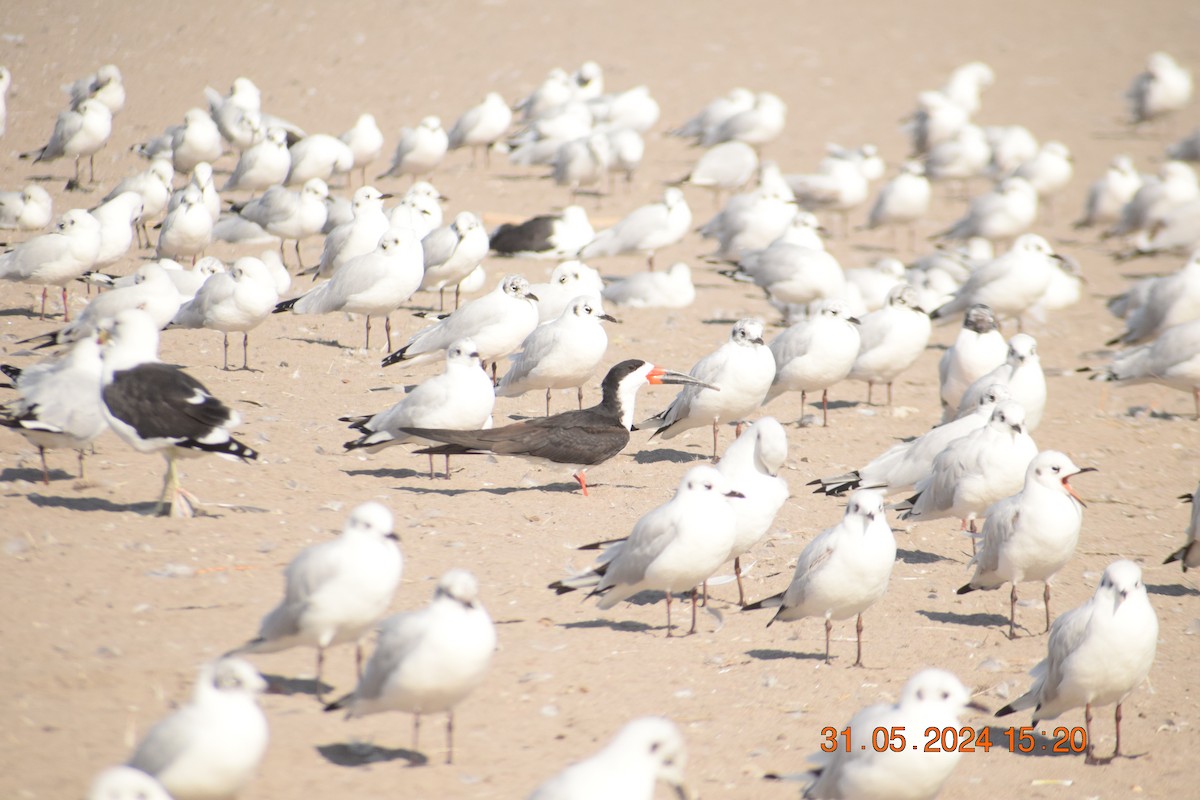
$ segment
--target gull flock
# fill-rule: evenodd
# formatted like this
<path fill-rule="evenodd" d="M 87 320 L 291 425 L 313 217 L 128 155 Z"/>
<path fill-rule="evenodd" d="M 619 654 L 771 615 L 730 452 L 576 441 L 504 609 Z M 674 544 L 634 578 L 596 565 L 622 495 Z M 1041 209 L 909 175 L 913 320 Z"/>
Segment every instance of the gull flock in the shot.
<path fill-rule="evenodd" d="M 1080 264 L 1045 232 L 1063 189 L 1076 177 L 1068 145 L 1015 126 L 979 126 L 985 90 L 1003 77 L 979 61 L 955 69 L 942 89 L 921 92 L 903 130 L 911 158 L 888 168 L 874 144 L 832 145 L 817 165 L 776 165 L 770 145 L 787 134 L 788 106 L 772 91 L 735 88 L 664 133 L 659 102 L 645 85 L 615 91 L 595 61 L 572 70 L 555 69 L 514 103 L 490 86 L 448 126 L 431 113 L 401 130 L 389 160 L 376 118 L 365 110 L 344 133 L 314 133 L 264 110 L 261 90 L 244 76 L 147 141 L 131 142 L 120 112 L 140 100 L 112 64 L 71 83 L 46 141 L 22 154 L 33 171 L 27 186 L 0 187 L 0 226 L 15 232 L 0 259 L 4 312 L 37 316 L 38 336 L 5 345 L 6 394 L 0 422 L 35 450 L 8 456 L 49 486 L 62 480 L 46 453 L 76 450 L 80 472 L 93 445 L 163 455 L 167 473 L 154 511 L 168 518 L 212 513 L 216 506 L 181 488 L 180 459 L 215 456 L 234 461 L 237 481 L 254 482 L 255 461 L 283 456 L 255 432 L 255 410 L 235 411 L 228 335 L 242 332 L 242 370 L 250 370 L 249 333 L 261 331 L 254 361 L 272 370 L 270 331 L 281 315 L 338 315 L 336 341 L 307 340 L 312 348 L 340 348 L 418 380 L 391 408 L 365 395 L 359 409 L 309 409 L 352 426 L 345 450 L 389 466 L 407 451 L 446 458 L 443 475 L 460 491 L 476 490 L 490 466 L 482 458 L 452 473 L 449 456 L 513 456 L 574 475 L 582 495 L 603 495 L 604 464 L 626 449 L 664 453 L 638 462 L 630 478 L 661 494 L 670 487 L 661 462 L 694 460 L 664 503 L 647 498 L 632 529 L 591 547 L 600 553 L 586 570 L 546 576 L 545 616 L 562 607 L 552 594 L 584 589 L 605 617 L 621 618 L 624 601 L 665 597 L 664 639 L 685 630 L 671 612 L 675 595 L 690 595 L 689 634 L 709 625 L 726 564 L 738 586 L 737 608 L 766 626 L 823 619 L 824 651 L 811 654 L 838 669 L 848 658 L 830 639 L 836 622 L 855 619 L 856 667 L 864 664 L 864 614 L 910 588 L 892 580 L 901 522 L 920 529 L 950 518 L 971 535 L 973 573 L 957 591 L 1011 589 L 1002 637 L 1043 635 L 1018 622 L 1018 585 L 1042 582 L 1047 653 L 1023 692 L 994 713 L 1084 720 L 1080 754 L 1092 765 L 1122 757 L 1122 712 L 1151 672 L 1161 627 L 1139 564 L 1115 557 L 1083 606 L 1052 614 L 1051 578 L 1076 566 L 1087 489 L 1067 482 L 1094 469 L 1035 443 L 1047 407 L 1067 402 L 1069 374 L 1046 381 L 1035 336 L 1085 293 Z M 421 752 L 421 716 L 446 714 L 445 761 L 472 757 L 455 738 L 455 708 L 487 705 L 477 692 L 505 635 L 485 610 L 502 593 L 459 566 L 442 574 L 427 605 L 388 616 L 405 564 L 391 508 L 373 500 L 354 507 L 340 536 L 298 552 L 283 571 L 284 595 L 257 627 L 247 614 L 244 643 L 199 668 L 192 697 L 142 736 L 123 767 L 98 765 L 89 797 L 229 798 L 251 784 L 279 720 L 264 714 L 256 656 L 300 646 L 316 650 L 315 694 L 324 704 L 326 651 L 354 643 L 358 684 L 323 707 L 345 713 L 348 739 L 359 716 L 398 711 L 413 715 L 412 752 Z M 1143 174 L 1114 146 L 1112 166 L 1092 184 L 1076 227 L 1122 260 L 1152 253 L 1178 259 L 1178 272 L 1136 282 L 1108 304 L 1123 330 L 1107 365 L 1078 365 L 1099 382 L 1159 384 L 1191 394 L 1200 418 L 1200 204 L 1198 132 L 1171 144 L 1155 172 Z M 810 427 L 854 428 L 846 381 L 866 383 L 867 411 L 927 417 L 929 431 L 844 474 L 845 464 L 810 465 L 818 494 L 849 497 L 843 514 L 823 506 L 787 584 L 771 576 L 773 594 L 749 603 L 751 562 L 785 503 L 806 490 L 787 475 Z M 660 717 L 618 718 L 611 741 L 532 788 L 530 798 L 652 797 L 657 781 L 688 798 L 687 726 Z M 816 753 L 802 790 L 808 798 L 935 797 L 952 778 L 957 755 L 850 748 Z M 691 347 L 697 360 L 687 375 L 644 360 L 605 358 L 623 309 L 688 313 L 698 291 L 751 297 L 760 312 Z M 866 740 L 876 728 L 982 725 L 996 695 L 943 670 L 933 652 L 894 699 L 829 721 Z M 547 180 L 544 210 L 525 220 L 500 207 L 458 211 L 435 187 L 440 171 L 516 169 Z M 1190 70 L 1157 52 L 1127 90 L 1128 124 L 1139 133 L 1193 110 Z M 202 358 L 177 367 L 159 360 L 158 345 L 184 329 L 210 329 L 224 336 L 223 370 L 198 381 Z M 941 324 L 962 324 L 938 369 L 940 407 L 907 409 L 906 383 Z M 695 165 L 673 184 L 634 198 L 634 175 L 663 148 L 664 135 L 690 142 Z M 875 240 L 877 228 L 907 233 L 907 251 L 893 235 L 885 262 L 853 267 L 841 264 L 818 217 L 837 218 L 842 238 Z M 148 160 L 144 172 L 106 176 L 96 154 L 126 145 Z M 636 415 L 638 388 L 669 382 L 683 388 L 654 415 Z M 1194 516 L 1182 548 L 1162 555 L 1186 570 L 1198 566 Z M 1106 756 L 1095 745 L 1109 736 L 1092 712 L 1114 706 L 1116 743 Z M 694 429 L 700 446 L 682 456 L 659 443 Z M 1124 738 L 1145 752 L 1153 731 L 1135 717 Z M 694 248 L 693 263 L 655 264 L 656 252 Z M 508 420 L 524 393 L 537 398 L 538 415 Z M 70 175 L 62 191 L 47 192 L 41 172 Z M 363 349 L 346 323 L 348 314 L 362 318 Z M 392 337 L 402 309 L 422 316 Z M 584 389 L 601 385 L 601 402 L 584 409 Z M 869 647 L 866 662 L 886 669 L 888 654 Z M 916 228 L 937 232 L 937 244 L 918 245 Z M 804 408 L 821 391 L 820 420 Z M 780 395 L 800 392 L 797 416 Z M 0 69 L 2 92 L 21 77 Z M 875 385 L 886 386 L 886 405 L 873 404 Z M 383 317 L 384 351 L 370 330 Z M 542 259 L 560 262 L 543 283 Z M 569 407 L 551 414 L 556 389 Z M 647 359 L 662 347 L 641 340 Z"/>

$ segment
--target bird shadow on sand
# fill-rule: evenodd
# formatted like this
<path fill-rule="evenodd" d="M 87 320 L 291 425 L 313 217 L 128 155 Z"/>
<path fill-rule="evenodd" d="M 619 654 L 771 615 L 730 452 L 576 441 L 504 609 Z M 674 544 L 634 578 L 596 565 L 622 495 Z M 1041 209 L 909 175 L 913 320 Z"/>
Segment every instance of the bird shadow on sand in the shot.
<path fill-rule="evenodd" d="M 606 628 L 614 631 L 627 632 L 651 632 L 661 630 L 661 626 L 653 626 L 642 622 L 627 620 L 615 620 L 604 618 L 566 623 L 562 623 L 560 627 L 568 629 L 593 629 Z"/>
<path fill-rule="evenodd" d="M 394 487 L 396 491 L 408 492 L 414 494 L 440 494 L 446 496 L 455 496 L 467 493 L 480 492 L 502 496 L 524 492 L 534 492 L 564 494 L 574 494 L 582 496 L 577 483 L 572 481 L 528 486 L 513 486 L 499 487 L 495 486 L 453 487 L 440 488 L 429 485 L 419 486 L 403 485 Z M 589 484 L 589 490 L 604 488 L 606 484 Z M 641 488 L 630 485 L 618 485 L 622 488 L 631 489 Z M 427 477 L 427 472 L 418 474 Z"/>
<path fill-rule="evenodd" d="M 0 310 L 0 317 L 4 317 L 17 316 L 29 319 L 35 318 L 40 315 L 31 309 L 19 307 Z M 48 319 L 55 317 L 61 317 L 61 311 L 57 314 L 52 314 Z"/>
<path fill-rule="evenodd" d="M 979 731 L 986 730 L 992 746 L 1000 750 L 1007 750 L 1015 755 L 1030 757 L 1082 757 L 1084 753 L 1071 751 L 1068 743 L 1063 736 L 1057 737 L 1042 735 L 1039 729 L 1031 732 L 1034 744 L 1031 750 L 1024 752 L 1016 747 L 1026 747 L 1027 738 L 1020 742 L 1017 741 L 1018 733 L 1012 732 L 1012 727 L 998 726 L 986 726 Z M 1013 737 L 1013 747 L 1009 746 L 1009 738 Z M 1059 726 L 1047 727 L 1048 732 Z M 1060 751 L 1054 751 L 1057 742 Z M 976 744 L 976 750 L 981 749 Z"/>
<path fill-rule="evenodd" d="M 675 463 L 688 463 L 710 461 L 710 456 L 699 453 L 694 453 L 668 448 L 658 448 L 649 450 L 641 450 L 633 455 L 634 462 L 640 464 L 653 464 L 666 462 Z"/>
<path fill-rule="evenodd" d="M 918 610 L 918 613 L 932 621 L 976 627 L 1007 628 L 1009 621 L 1007 617 L 999 614 L 981 613 L 962 614 L 953 612 Z"/>
<path fill-rule="evenodd" d="M 358 767 L 371 764 L 402 760 L 412 767 L 428 765 L 428 757 L 419 752 L 403 748 L 385 748 L 371 744 L 361 743 L 348 744 L 339 742 L 338 744 L 319 745 L 315 748 L 326 760 L 335 765 L 345 767 Z"/>
<path fill-rule="evenodd" d="M 319 682 L 315 679 L 297 678 L 264 673 L 262 675 L 268 685 L 267 693 L 275 695 L 291 696 L 300 695 L 309 695 L 315 697 L 326 694 L 332 691 L 334 687 L 323 682 Z"/>
<path fill-rule="evenodd" d="M 1187 596 L 1200 596 L 1200 591 L 1193 587 L 1187 586 L 1180 584 L 1156 585 L 1146 584 L 1146 589 L 1148 593 L 1164 596 L 1178 597 Z"/>
<path fill-rule="evenodd" d="M 897 560 L 906 564 L 929 564 L 941 562 L 948 562 L 953 563 L 954 560 L 937 554 L 918 550 L 908 550 L 897 547 L 896 556 Z"/>
<path fill-rule="evenodd" d="M 780 660 L 807 660 L 824 661 L 824 654 L 816 652 L 811 653 L 795 651 L 774 649 L 760 649 L 746 650 L 747 655 L 757 660 L 767 661 Z"/>
<path fill-rule="evenodd" d="M 43 508 L 61 508 L 77 511 L 103 511 L 117 513 L 134 513 L 149 516 L 155 515 L 158 505 L 157 501 L 139 502 L 126 504 L 113 502 L 104 498 L 92 497 L 68 497 L 44 495 L 36 493 L 32 493 L 26 496 L 30 503 Z M 200 508 L 196 508 L 196 516 L 206 515 Z"/>
<path fill-rule="evenodd" d="M 292 341 L 331 347 L 342 350 L 354 350 L 355 348 L 350 346 L 344 345 L 335 339 L 326 339 L 314 337 L 306 337 L 300 336 L 298 337 L 284 337 Z"/>
<path fill-rule="evenodd" d="M 701 324 L 707 325 L 730 326 L 738 322 L 738 319 L 722 318 L 711 318 L 707 319 L 701 320 Z M 720 288 L 716 283 L 707 288 Z"/>
<path fill-rule="evenodd" d="M 26 481 L 31 483 L 35 482 L 44 486 L 42 472 L 36 468 L 5 468 L 0 473 L 0 482 Z M 68 480 L 76 477 L 62 469 L 50 468 L 49 473 L 51 481 Z"/>
<path fill-rule="evenodd" d="M 404 468 L 378 468 L 376 469 L 347 469 L 341 471 L 348 476 L 369 476 L 379 478 L 405 479 L 414 478 L 423 478 L 430 479 L 428 471 L 420 471 Z M 430 480 L 444 480 L 440 475 Z"/>

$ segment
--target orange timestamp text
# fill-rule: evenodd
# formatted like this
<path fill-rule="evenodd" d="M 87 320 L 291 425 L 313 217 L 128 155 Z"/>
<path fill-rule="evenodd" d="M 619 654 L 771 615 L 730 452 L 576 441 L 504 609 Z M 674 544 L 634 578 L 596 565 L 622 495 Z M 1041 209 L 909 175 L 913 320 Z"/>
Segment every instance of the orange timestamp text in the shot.
<path fill-rule="evenodd" d="M 905 726 L 875 727 L 868 733 L 866 744 L 854 736 L 850 726 L 840 731 L 828 725 L 821 730 L 822 740 L 820 747 L 823 752 L 834 752 L 840 749 L 851 752 L 855 749 L 864 751 L 887 752 L 917 751 L 930 752 L 989 752 L 993 746 L 1010 752 L 1029 753 L 1036 751 L 1059 753 L 1084 753 L 1087 748 L 1087 733 L 1085 728 L 1059 726 L 1049 732 L 1029 726 L 1000 728 L 946 727 L 927 727 L 920 735 L 906 734 Z"/>

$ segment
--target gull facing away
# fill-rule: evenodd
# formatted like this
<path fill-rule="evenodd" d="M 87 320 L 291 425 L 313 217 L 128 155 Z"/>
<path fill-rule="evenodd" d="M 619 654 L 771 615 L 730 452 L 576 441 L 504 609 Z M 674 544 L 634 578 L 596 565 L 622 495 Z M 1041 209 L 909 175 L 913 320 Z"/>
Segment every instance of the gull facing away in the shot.
<path fill-rule="evenodd" d="M 844 517 L 838 524 L 821 532 L 801 551 L 792 580 L 784 593 L 745 606 L 744 610 L 778 607 L 778 611 L 767 624 L 797 620 L 812 616 L 824 616 L 825 662 L 830 664 L 830 639 L 834 621 L 856 617 L 857 648 L 855 666 L 862 666 L 863 613 L 885 595 L 896 556 L 895 539 L 885 514 L 882 493 L 861 488 L 850 496 Z"/>
<path fill-rule="evenodd" d="M 687 800 L 688 795 L 683 782 L 686 763 L 686 747 L 682 734 L 674 723 L 664 717 L 642 717 L 626 724 L 603 749 L 585 760 L 573 764 L 535 789 L 527 800 L 652 800 L 657 781 L 669 785 L 679 800 Z"/>
<path fill-rule="evenodd" d="M 300 646 L 313 647 L 317 652 L 315 691 L 318 702 L 323 700 L 322 674 L 326 648 L 343 643 L 354 642 L 358 676 L 362 673 L 362 640 L 386 613 L 401 579 L 402 560 L 391 512 L 379 502 L 369 502 L 356 507 L 350 514 L 338 538 L 309 546 L 294 557 L 284 571 L 285 594 L 279 604 L 262 619 L 258 635 L 241 646 L 227 653 L 226 657 L 250 653 L 274 653 Z"/>
<path fill-rule="evenodd" d="M 1017 600 L 1017 584 L 1026 581 L 1044 582 L 1045 630 L 1049 632 L 1051 625 L 1049 604 L 1051 579 L 1073 557 L 1081 529 L 1083 502 L 1068 482 L 1071 477 L 1096 469 L 1078 467 L 1063 453 L 1047 449 L 1030 462 L 1021 492 L 999 501 L 986 510 L 986 518 L 979 536 L 980 542 L 972 561 L 976 570 L 970 581 L 957 590 L 960 595 L 979 589 L 993 590 L 1011 582 L 1009 639 L 1015 638 L 1015 619 Z"/>
<path fill-rule="evenodd" d="M 941 731 L 960 728 L 960 718 L 967 709 L 987 711 L 982 705 L 971 700 L 971 694 L 953 674 L 939 669 L 925 669 L 911 677 L 904 686 L 897 703 L 872 705 L 859 711 L 849 720 L 850 740 L 847 747 L 812 755 L 809 760 L 819 765 L 811 771 L 816 778 L 802 796 L 807 800 L 931 800 L 940 793 L 961 757 L 961 751 L 951 748 L 935 751 L 904 747 L 875 750 L 868 741 L 876 729 L 906 732 L 909 740 L 929 730 Z M 869 743 L 860 748 L 857 743 Z"/>
<path fill-rule="evenodd" d="M 228 430 L 238 424 L 241 418 L 196 380 L 178 367 L 160 362 L 157 357 L 158 329 L 146 313 L 135 308 L 120 312 L 100 334 L 107 339 L 102 348 L 103 370 L 101 395 L 105 419 L 117 435 L 139 452 L 161 452 L 168 463 L 157 513 L 164 516 L 192 516 L 194 498 L 180 486 L 176 465 L 177 458 L 196 456 L 209 452 L 246 462 L 256 459 L 258 454 L 232 437 Z"/>
<path fill-rule="evenodd" d="M 692 622 L 689 635 L 696 632 L 696 610 L 700 587 L 727 560 L 734 541 L 736 518 L 731 502 L 741 501 L 742 495 L 731 489 L 727 478 L 713 466 L 701 465 L 690 468 L 681 480 L 674 496 L 639 519 L 628 538 L 604 549 L 595 567 L 589 571 L 549 584 L 559 595 L 587 587 L 593 587 L 586 597 L 600 596 L 597 608 L 607 610 L 642 591 L 659 590 L 665 593 L 667 616 L 667 637 L 672 636 L 671 607 L 674 593 L 690 591 L 692 598 Z"/>
<path fill-rule="evenodd" d="M 741 558 L 767 535 L 779 511 L 790 494 L 787 482 L 779 473 L 788 455 L 788 441 L 782 425 L 772 417 L 764 417 L 749 427 L 725 450 L 716 468 L 726 476 L 732 489 L 742 495 L 744 500 L 733 505 L 735 516 L 734 542 L 728 554 L 733 560 L 740 606 L 746 606 Z"/>
<path fill-rule="evenodd" d="M 399 402 L 378 414 L 340 417 L 338 421 L 349 422 L 351 428 L 361 433 L 360 438 L 343 444 L 346 450 L 362 449 L 374 453 L 391 446 L 420 440 L 404 432 L 403 428 L 444 428 L 454 430 L 473 430 L 489 427 L 495 400 L 494 386 L 486 372 L 480 368 L 478 351 L 472 339 L 463 339 L 451 345 L 446 352 L 446 368 L 444 372 L 428 379 L 410 390 Z M 449 458 L 447 454 L 445 478 L 450 478 Z M 430 455 L 430 477 L 434 477 L 433 459 Z"/>
<path fill-rule="evenodd" d="M 1117 560 L 1107 567 L 1092 599 L 1056 618 L 1050 633 L 1047 657 L 1030 671 L 1035 680 L 1028 692 L 996 712 L 997 717 L 1034 707 L 1032 724 L 1059 717 L 1064 712 L 1081 706 L 1085 707 L 1086 764 L 1105 764 L 1121 756 L 1122 705 L 1135 688 L 1147 678 L 1155 657 L 1158 635 L 1158 619 L 1148 597 L 1139 566 L 1128 560 Z M 1095 757 L 1095 741 L 1091 729 L 1093 707 L 1115 703 L 1115 748 L 1112 756 L 1103 759 Z"/>
<path fill-rule="evenodd" d="M 427 116 L 414 128 L 402 127 L 391 165 L 379 178 L 409 175 L 415 181 L 418 177 L 428 174 L 438 166 L 445 156 L 448 148 L 448 135 L 442 127 L 440 118 L 436 116 Z"/>
<path fill-rule="evenodd" d="M 964 316 L 963 324 L 954 342 L 943 354 L 938 364 L 940 393 L 943 410 L 943 423 L 957 416 L 964 395 L 972 384 L 1005 362 L 1009 347 L 1000 331 L 995 317 L 990 308 L 982 304 L 976 304 L 969 309 Z"/>
<path fill-rule="evenodd" d="M 447 713 L 447 765 L 453 761 L 454 708 L 483 681 L 497 645 L 494 624 L 480 601 L 477 580 L 465 569 L 451 569 L 439 579 L 431 603 L 424 608 L 391 616 L 381 624 L 378 643 L 355 690 L 325 707 L 326 712 L 346 708 L 348 719 L 389 711 L 405 711 L 413 714 L 413 749 L 417 748 L 421 714 Z"/>
<path fill-rule="evenodd" d="M 384 137 L 373 115 L 369 113 L 363 113 L 357 119 L 354 126 L 340 135 L 340 140 L 349 147 L 353 157 L 353 168 L 357 168 L 360 172 L 360 180 L 362 184 L 366 185 L 366 172 L 367 166 L 381 155 L 384 142 Z"/>
<path fill-rule="evenodd" d="M 1126 93 L 1131 122 L 1134 126 L 1169 114 L 1185 107 L 1191 101 L 1193 90 L 1193 79 L 1190 71 L 1180 65 L 1167 53 L 1159 51 L 1148 56 L 1145 71 L 1137 75 Z"/>
<path fill-rule="evenodd" d="M 1179 499 L 1185 503 L 1192 504 L 1192 509 L 1189 524 L 1185 533 L 1186 539 L 1184 546 L 1174 552 L 1165 560 L 1164 565 L 1178 561 L 1181 562 L 1182 571 L 1186 573 L 1189 568 L 1200 567 L 1200 544 L 1198 544 L 1198 531 L 1200 531 L 1200 503 L 1196 502 L 1200 494 L 1200 485 L 1194 493 L 1181 495 Z"/>
<path fill-rule="evenodd" d="M 490 148 L 506 133 L 512 121 L 512 112 L 505 100 L 497 92 L 489 92 L 481 103 L 467 110 L 455 123 L 448 134 L 448 150 L 456 150 L 466 146 L 471 149 L 471 164 L 474 168 L 478 149 L 483 149 L 485 166 L 489 163 Z"/>
<path fill-rule="evenodd" d="M 760 319 L 743 319 L 734 324 L 727 342 L 695 364 L 689 373 L 697 382 L 683 389 L 666 409 L 638 425 L 633 429 L 655 428 L 652 435 L 670 439 L 690 429 L 711 425 L 713 437 L 712 459 L 716 462 L 719 425 L 722 420 L 739 423 L 762 404 L 775 376 L 775 358 L 762 339 L 764 327 Z"/>
<path fill-rule="evenodd" d="M 155 778 L 174 800 L 208 800 L 234 796 L 249 783 L 262 760 L 268 743 L 268 724 L 257 698 L 266 688 L 266 682 L 252 666 L 242 659 L 225 657 L 201 668 L 190 702 L 151 727 L 126 764 Z"/>
<path fill-rule="evenodd" d="M 891 409 L 893 399 L 892 389 L 895 379 L 917 361 L 928 344 L 932 329 L 929 313 L 920 307 L 917 291 L 907 284 L 898 284 L 889 291 L 886 303 L 883 307 L 862 317 L 859 327 L 860 349 L 848 375 L 848 379 L 868 382 L 868 405 L 872 402 L 873 386 L 878 383 L 887 384 L 887 405 Z"/>
<path fill-rule="evenodd" d="M 572 475 L 579 484 L 583 495 L 588 496 L 586 470 L 608 460 L 623 450 L 628 443 L 635 410 L 634 403 L 638 389 L 647 384 L 703 384 L 693 377 L 661 368 L 644 361 L 630 358 L 609 369 L 601 385 L 602 400 L 594 407 L 538 418 L 532 418 L 497 428 L 469 431 L 407 427 L 400 428 L 404 433 L 446 444 L 417 451 L 421 455 L 481 454 L 509 455 L 573 466 Z"/>

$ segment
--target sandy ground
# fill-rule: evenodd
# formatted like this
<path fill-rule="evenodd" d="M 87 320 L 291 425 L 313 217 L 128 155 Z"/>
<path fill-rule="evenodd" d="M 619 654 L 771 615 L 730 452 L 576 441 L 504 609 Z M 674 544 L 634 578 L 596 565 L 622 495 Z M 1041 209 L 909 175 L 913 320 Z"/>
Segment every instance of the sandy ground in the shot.
<path fill-rule="evenodd" d="M 76 482 L 72 454 L 52 453 L 53 482 L 41 485 L 36 453 L 17 435 L 0 435 L 0 626 L 0 671 L 8 698 L 0 712 L 0 795 L 26 798 L 79 797 L 96 771 L 124 760 L 150 725 L 188 697 L 196 666 L 248 638 L 279 595 L 281 569 L 300 548 L 331 536 L 354 504 L 376 498 L 395 510 L 406 566 L 395 609 L 424 605 L 439 574 L 456 565 L 473 570 L 498 628 L 499 647 L 487 683 L 459 707 L 456 763 L 444 767 L 440 718 L 425 724 L 419 754 L 410 750 L 410 718 L 396 713 L 350 722 L 322 712 L 312 696 L 312 652 L 298 651 L 252 659 L 285 690 L 263 697 L 273 736 L 264 764 L 242 797 L 521 797 L 567 763 L 591 753 L 630 717 L 664 713 L 682 726 L 690 748 L 688 783 L 698 797 L 795 797 L 798 785 L 764 782 L 765 772 L 799 773 L 826 725 L 841 726 L 858 707 L 895 696 L 909 675 L 928 664 L 952 670 L 992 709 L 1023 691 L 1045 648 L 1037 586 L 1023 586 L 1022 638 L 1005 638 L 1006 593 L 954 594 L 965 579 L 970 544 L 945 520 L 898 533 L 900 552 L 888 596 L 866 615 L 866 669 L 852 669 L 853 625 L 837 626 L 833 665 L 824 665 L 819 621 L 764 627 L 766 616 L 734 609 L 731 585 L 720 586 L 696 636 L 664 639 L 662 603 L 623 604 L 607 613 L 544 586 L 588 561 L 577 545 L 626 534 L 638 517 L 667 498 L 688 466 L 709 453 L 704 431 L 662 445 L 638 433 L 625 453 L 594 473 L 595 492 L 584 500 L 565 473 L 512 461 L 459 458 L 451 482 L 428 480 L 423 459 L 396 448 L 380 456 L 343 455 L 339 414 L 379 410 L 440 366 L 379 368 L 379 352 L 360 351 L 361 322 L 335 316 L 272 318 L 251 337 L 254 372 L 221 372 L 219 335 L 201 331 L 168 332 L 161 349 L 244 415 L 241 436 L 264 456 L 250 467 L 207 458 L 185 464 L 186 484 L 208 504 L 196 520 L 168 521 L 148 516 L 163 466 L 106 433 L 89 459 L 89 484 Z M 827 142 L 875 142 L 892 165 L 907 152 L 898 124 L 920 89 L 937 87 L 957 64 L 982 58 L 998 75 L 978 120 L 1021 124 L 1072 147 L 1078 175 L 1041 231 L 1084 266 L 1091 296 L 1036 329 L 1052 399 L 1036 440 L 1100 470 L 1075 482 L 1088 503 L 1079 553 L 1054 582 L 1056 614 L 1089 598 L 1105 565 L 1120 556 L 1141 562 L 1162 629 L 1152 679 L 1127 702 L 1124 731 L 1129 760 L 1088 768 L 1082 758 L 966 753 L 943 797 L 1182 797 L 1194 791 L 1195 658 L 1200 596 L 1193 579 L 1160 562 L 1180 542 L 1188 511 L 1174 497 L 1195 487 L 1200 434 L 1188 396 L 1151 387 L 1106 393 L 1073 371 L 1103 363 L 1102 342 L 1120 330 L 1102 304 L 1129 276 L 1176 270 L 1178 256 L 1115 265 L 1108 246 L 1069 228 L 1089 183 L 1119 151 L 1152 170 L 1167 143 L 1197 124 L 1200 110 L 1134 139 L 1121 128 L 1122 92 L 1149 52 L 1161 48 L 1200 68 L 1200 10 L 1184 2 L 1087 2 L 983 4 L 749 4 L 358 2 L 339 14 L 329 3 L 244 4 L 215 0 L 192 7 L 62 2 L 11 4 L 0 11 L 0 59 L 16 76 L 0 156 L 0 186 L 8 190 L 45 174 L 58 211 L 91 204 L 120 177 L 141 167 L 127 149 L 203 103 L 202 89 L 246 74 L 263 89 L 265 108 L 316 131 L 340 133 L 365 109 L 375 113 L 393 148 L 397 129 L 433 112 L 448 122 L 492 88 L 513 99 L 531 90 L 551 67 L 598 60 L 612 90 L 647 83 L 664 111 L 634 185 L 602 199 L 593 214 L 610 220 L 660 195 L 663 180 L 684 174 L 698 153 L 660 134 L 736 84 L 778 92 L 791 107 L 786 135 L 767 150 L 788 172 L 813 168 Z M 788 427 L 792 452 L 784 472 L 795 494 L 756 553 L 748 593 L 755 598 L 783 590 L 800 547 L 843 514 L 840 502 L 807 493 L 807 480 L 857 466 L 938 418 L 936 360 L 956 331 L 949 326 L 896 388 L 897 413 L 864 404 L 865 386 L 839 386 L 828 429 Z M 698 301 L 680 313 L 618 311 L 607 363 L 636 355 L 682 370 L 725 340 L 732 319 L 774 315 L 758 293 L 728 283 L 698 259 L 710 246 L 691 235 L 659 260 L 688 259 L 697 273 Z M 102 190 L 80 196 L 61 193 L 70 162 L 31 167 L 15 155 L 43 144 L 63 99 L 56 87 L 109 61 L 122 67 L 130 100 L 96 166 Z M 499 165 L 473 172 L 458 152 L 433 177 L 455 209 L 519 217 L 564 204 L 565 193 L 532 172 Z M 10 283 L 0 288 L 0 353 L 9 364 L 33 362 L 18 340 L 58 326 L 33 316 L 38 289 Z M 869 263 L 890 239 L 858 233 L 830 245 L 846 267 Z M 337 693 L 353 685 L 353 656 L 343 647 L 328 658 L 326 679 Z M 547 264 L 488 261 L 489 282 L 513 270 L 541 280 Z M 498 402 L 497 417 L 541 413 L 540 395 Z M 959 215 L 962 202 L 939 199 L 925 234 Z M 1111 707 L 1095 723 L 1099 752 L 1113 748 Z M 670 391 L 646 388 L 638 401 L 647 413 L 665 406 Z M 795 421 L 800 401 L 788 395 L 770 408 L 781 420 Z M 713 211 L 706 193 L 688 192 L 699 223 Z M 640 268 L 631 257 L 598 264 L 611 275 Z M 394 320 L 407 333 L 421 324 L 402 310 Z M 1082 725 L 1082 710 L 1063 715 L 1061 725 Z M 118 265 L 129 272 L 146 252 Z"/>

